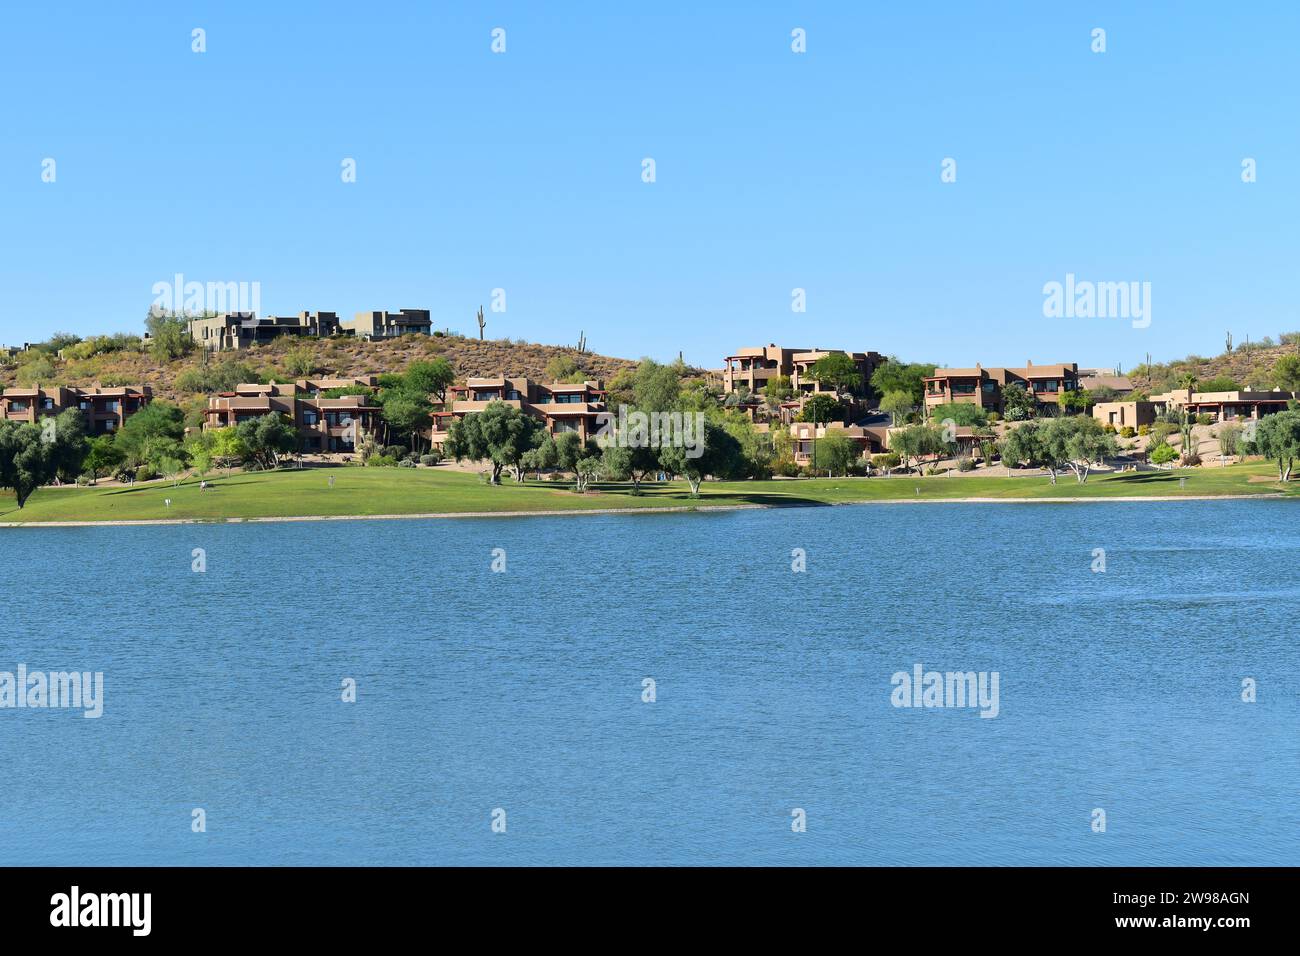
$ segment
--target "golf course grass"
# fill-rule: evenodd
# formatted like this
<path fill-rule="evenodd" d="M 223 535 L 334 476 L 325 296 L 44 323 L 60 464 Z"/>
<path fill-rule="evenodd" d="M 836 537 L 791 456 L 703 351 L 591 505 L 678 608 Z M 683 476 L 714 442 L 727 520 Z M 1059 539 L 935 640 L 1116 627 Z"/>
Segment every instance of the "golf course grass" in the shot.
<path fill-rule="evenodd" d="M 646 483 L 640 495 L 632 496 L 629 484 L 599 484 L 583 495 L 573 493 L 570 482 L 530 481 L 518 486 L 508 479 L 494 488 L 474 474 L 452 470 L 344 467 L 241 473 L 208 478 L 208 490 L 200 490 L 198 479 L 188 479 L 179 485 L 158 481 L 130 486 L 43 488 L 19 510 L 11 493 L 0 493 L 0 523 L 225 520 L 307 517 L 442 514 L 578 512 L 611 509 L 647 509 L 746 506 L 782 506 L 965 499 L 1019 499 L 1192 498 L 1206 496 L 1297 494 L 1275 481 L 1276 469 L 1267 462 L 1255 462 L 1222 468 L 1208 467 L 1178 471 L 1095 474 L 1082 486 L 1065 474 L 1053 486 L 1046 477 L 916 477 L 706 482 L 695 499 L 684 482 Z"/>

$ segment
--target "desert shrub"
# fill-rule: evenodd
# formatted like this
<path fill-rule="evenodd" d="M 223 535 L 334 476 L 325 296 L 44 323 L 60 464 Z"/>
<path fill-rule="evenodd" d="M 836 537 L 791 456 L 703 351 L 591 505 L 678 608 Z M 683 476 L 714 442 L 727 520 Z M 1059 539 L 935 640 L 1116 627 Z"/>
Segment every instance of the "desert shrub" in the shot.
<path fill-rule="evenodd" d="M 1109 423 L 1105 423 L 1103 426 L 1103 431 L 1108 434 L 1116 434 L 1117 430 L 1113 424 Z"/>
<path fill-rule="evenodd" d="M 1136 433 L 1135 430 L 1132 426 L 1123 426 L 1119 431 L 1119 436 L 1126 438 L 1134 438 Z M 1146 426 L 1142 426 L 1142 434 L 1146 434 Z"/>
<path fill-rule="evenodd" d="M 962 456 L 956 459 L 956 463 L 959 471 L 964 472 L 972 471 L 976 468 L 976 464 L 974 460 L 967 456 Z"/>
<path fill-rule="evenodd" d="M 1204 426 L 1212 424 L 1214 420 L 1214 416 L 1207 413 L 1196 416 L 1196 424 Z"/>
<path fill-rule="evenodd" d="M 986 415 L 986 419 L 988 423 L 992 424 L 1000 421 L 1001 417 L 999 413 L 995 411 L 989 411 Z"/>
<path fill-rule="evenodd" d="M 1150 425 L 1143 424 L 1138 427 L 1137 432 L 1138 436 L 1146 436 L 1150 434 Z"/>
<path fill-rule="evenodd" d="M 365 463 L 367 467 L 396 467 L 399 460 L 392 456 L 382 454 L 371 456 Z"/>
<path fill-rule="evenodd" d="M 437 453 L 429 453 L 420 456 L 419 463 L 424 466 L 435 466 L 441 462 L 441 455 Z"/>
<path fill-rule="evenodd" d="M 798 466 L 791 459 L 782 459 L 773 463 L 772 468 L 773 474 L 781 477 L 785 477 L 789 478 L 798 476 L 799 472 Z"/>
<path fill-rule="evenodd" d="M 1184 456 L 1183 455 L 1182 464 L 1189 467 L 1193 467 L 1200 466 L 1202 462 L 1200 455 L 1195 452 L 1191 452 Z"/>
<path fill-rule="evenodd" d="M 381 451 L 381 454 L 386 457 L 390 457 L 397 461 L 407 456 L 408 450 L 405 446 L 397 445 L 392 445 L 384 447 Z"/>
<path fill-rule="evenodd" d="M 415 461 L 409 458 L 405 458 L 397 462 L 397 467 L 410 468 L 414 468 L 417 466 Z"/>

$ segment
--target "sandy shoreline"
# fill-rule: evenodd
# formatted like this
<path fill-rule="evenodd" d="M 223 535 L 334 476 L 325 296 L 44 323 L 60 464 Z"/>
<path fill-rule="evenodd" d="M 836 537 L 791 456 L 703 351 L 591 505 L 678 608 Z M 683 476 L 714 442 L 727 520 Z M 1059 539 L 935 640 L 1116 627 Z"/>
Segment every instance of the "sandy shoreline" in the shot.
<path fill-rule="evenodd" d="M 1279 493 L 1231 495 L 1064 497 L 1014 498 L 977 497 L 951 498 L 899 498 L 862 501 L 776 505 L 756 504 L 692 505 L 634 508 L 568 509 L 525 511 L 450 512 L 362 515 L 319 515 L 228 518 L 127 519 L 123 520 L 0 522 L 0 528 L 103 527 L 174 525 L 385 520 L 544 517 L 591 515 L 644 515 L 669 513 L 708 512 L 873 505 L 998 504 L 1075 504 L 1125 502 L 1272 500 L 1290 497 Z"/>

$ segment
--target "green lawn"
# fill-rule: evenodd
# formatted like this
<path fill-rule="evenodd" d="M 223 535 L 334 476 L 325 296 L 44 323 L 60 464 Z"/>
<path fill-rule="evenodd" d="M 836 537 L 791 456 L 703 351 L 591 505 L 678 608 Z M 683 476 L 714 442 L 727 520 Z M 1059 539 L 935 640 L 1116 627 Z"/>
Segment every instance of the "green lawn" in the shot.
<path fill-rule="evenodd" d="M 690 498 L 685 483 L 649 484 L 641 496 L 632 496 L 627 485 L 602 485 L 585 495 L 574 494 L 566 483 L 532 482 L 489 487 L 473 474 L 446 470 L 344 467 L 230 475 L 209 480 L 209 489 L 201 492 L 195 479 L 177 486 L 161 482 L 125 487 L 41 489 L 19 511 L 11 494 L 0 495 L 0 522 L 178 519 L 215 520 L 229 518 L 573 510 L 680 507 L 745 504 L 785 505 L 965 498 L 1099 498 L 1125 496 L 1162 497 L 1298 493 L 1273 481 L 1249 482 L 1251 476 L 1276 476 L 1273 466 L 1259 462 L 1220 468 L 1211 467 L 1184 471 L 1095 476 L 1082 486 L 1067 474 L 1054 487 L 1046 478 L 922 477 L 905 478 L 788 480 L 705 483 L 699 499 Z"/>

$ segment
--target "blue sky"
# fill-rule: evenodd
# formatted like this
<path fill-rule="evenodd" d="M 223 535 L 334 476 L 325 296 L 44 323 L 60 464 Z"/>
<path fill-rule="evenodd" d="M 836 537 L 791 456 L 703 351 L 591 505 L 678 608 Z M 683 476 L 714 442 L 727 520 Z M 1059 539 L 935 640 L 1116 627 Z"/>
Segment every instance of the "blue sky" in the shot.
<path fill-rule="evenodd" d="M 1066 361 L 1102 366 L 1218 352 L 1229 328 L 1238 341 L 1300 329 L 1295 280 L 1300 241 L 1300 61 L 1292 48 L 1300 18 L 1295 5 L 1042 3 L 885 5 L 861 3 L 167 3 L 23 5 L 7 9 L 0 42 L 5 124 L 0 150 L 0 342 L 140 329 L 155 284 L 182 272 L 190 281 L 259 281 L 263 313 L 428 306 L 437 325 L 473 332 L 475 309 L 503 287 L 507 311 L 488 315 L 488 335 L 570 344 L 583 330 L 595 351 L 717 365 L 738 346 L 767 343 L 874 350 L 952 365 Z M 1152 322 L 1043 317 L 1043 286 L 1065 278 L 1152 283 Z M 1241 183 L 1242 158 L 1257 160 L 1258 182 Z M 490 52 L 492 28 L 506 29 L 507 53 Z M 807 53 L 791 53 L 790 31 L 807 30 Z M 192 28 L 206 29 L 207 53 L 191 53 Z M 957 160 L 957 182 L 939 181 L 944 157 Z M 790 311 L 793 288 L 807 289 L 807 312 Z M 1107 52 L 1090 51 L 1092 28 L 1106 29 Z M 341 182 L 340 162 L 356 159 L 357 183 Z M 642 158 L 655 159 L 657 182 L 641 182 Z M 56 159 L 57 181 L 40 181 L 44 158 Z"/>

